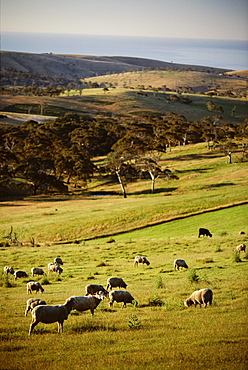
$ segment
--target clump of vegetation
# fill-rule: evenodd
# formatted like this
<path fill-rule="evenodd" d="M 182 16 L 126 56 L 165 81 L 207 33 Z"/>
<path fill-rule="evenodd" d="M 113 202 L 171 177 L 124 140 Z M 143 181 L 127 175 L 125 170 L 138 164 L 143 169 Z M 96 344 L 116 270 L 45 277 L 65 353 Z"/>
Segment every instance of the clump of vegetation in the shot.
<path fill-rule="evenodd" d="M 164 288 L 164 285 L 162 277 L 160 275 L 157 277 L 156 288 L 160 289 L 158 288 Z"/>
<path fill-rule="evenodd" d="M 48 276 L 43 275 L 41 282 L 42 285 L 49 285 L 50 283 L 47 277 Z"/>
<path fill-rule="evenodd" d="M 221 252 L 222 250 L 219 244 L 216 246 L 215 252 L 218 253 L 216 252 Z"/>
<path fill-rule="evenodd" d="M 95 266 L 98 267 L 103 267 L 108 265 L 104 262 L 100 262 L 100 263 Z"/>
<path fill-rule="evenodd" d="M 14 284 L 9 281 L 9 279 L 8 275 L 4 274 L 2 274 L 0 281 L 0 286 L 6 288 L 14 287 L 16 285 Z"/>
<path fill-rule="evenodd" d="M 138 319 L 136 315 L 132 314 L 134 315 L 131 315 L 129 322 L 128 320 L 128 325 L 130 329 L 139 329 L 141 325 L 141 323 Z"/>
<path fill-rule="evenodd" d="M 160 307 L 164 305 L 164 302 L 159 298 L 157 293 L 155 292 L 152 298 L 151 297 L 148 301 L 149 306 L 155 307 L 156 306 Z"/>
<path fill-rule="evenodd" d="M 199 282 L 200 278 L 196 271 L 196 269 L 191 269 L 189 273 L 188 279 L 190 283 L 195 283 Z"/>
<path fill-rule="evenodd" d="M 236 263 L 241 262 L 242 262 L 240 258 L 240 255 L 238 251 L 234 250 L 233 253 L 233 262 L 238 262 Z"/>

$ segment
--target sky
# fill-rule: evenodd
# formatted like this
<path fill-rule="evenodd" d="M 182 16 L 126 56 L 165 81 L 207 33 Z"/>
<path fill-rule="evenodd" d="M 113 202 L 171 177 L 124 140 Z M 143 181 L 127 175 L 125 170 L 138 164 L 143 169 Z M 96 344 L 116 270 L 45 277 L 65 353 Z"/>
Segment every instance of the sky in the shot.
<path fill-rule="evenodd" d="M 95 35 L 135 36 L 156 37 L 195 38 L 241 40 L 248 40 L 248 0 L 1 0 L 1 32 L 61 33 Z"/>

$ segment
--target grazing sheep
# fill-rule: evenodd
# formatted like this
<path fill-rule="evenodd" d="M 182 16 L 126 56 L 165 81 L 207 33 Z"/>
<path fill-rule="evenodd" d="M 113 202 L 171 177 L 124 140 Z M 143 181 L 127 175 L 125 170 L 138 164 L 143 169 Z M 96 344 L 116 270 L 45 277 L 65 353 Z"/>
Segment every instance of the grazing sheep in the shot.
<path fill-rule="evenodd" d="M 9 274 L 14 274 L 14 270 L 13 267 L 5 266 L 4 269 L 4 273 L 6 274 L 11 273 Z"/>
<path fill-rule="evenodd" d="M 209 230 L 204 228 L 200 228 L 199 231 L 198 237 L 202 236 L 200 235 L 212 237 L 212 235 Z"/>
<path fill-rule="evenodd" d="M 119 302 L 123 302 L 123 303 L 122 307 L 126 307 L 126 304 L 129 303 L 133 303 L 134 299 L 132 295 L 127 291 L 116 290 L 112 290 L 114 291 L 109 292 L 109 297 L 110 299 L 109 306 L 112 307 L 114 301 Z"/>
<path fill-rule="evenodd" d="M 92 315 L 94 315 L 94 311 L 100 303 L 104 298 L 104 293 L 100 291 L 100 292 L 95 295 L 87 296 L 75 296 L 68 298 L 71 299 L 73 298 L 75 300 L 75 304 L 73 308 L 74 309 L 80 312 L 90 310 Z"/>
<path fill-rule="evenodd" d="M 67 320 L 68 316 L 73 308 L 75 304 L 75 300 L 72 298 L 68 298 L 65 303 L 64 305 L 51 306 L 45 305 L 39 305 L 35 307 L 32 311 L 32 320 L 30 325 L 29 334 L 30 336 L 34 328 L 39 322 L 46 323 L 50 323 L 57 322 L 58 324 L 58 333 L 63 332 L 63 326 L 64 320 Z"/>
<path fill-rule="evenodd" d="M 41 300 L 37 298 L 31 298 L 27 300 L 26 305 L 26 310 L 24 315 L 27 316 L 28 312 L 33 310 L 33 308 L 39 305 L 46 305 L 46 302 L 43 300 Z"/>
<path fill-rule="evenodd" d="M 108 293 L 102 285 L 92 284 L 88 284 L 85 288 L 86 296 L 89 295 L 93 295 L 101 291 L 102 293 L 103 291 L 104 295 L 108 295 Z"/>
<path fill-rule="evenodd" d="M 16 280 L 18 278 L 28 277 L 27 273 L 25 271 L 17 270 L 19 271 L 15 271 L 14 274 L 14 279 Z"/>
<path fill-rule="evenodd" d="M 246 249 L 246 245 L 245 244 L 241 244 L 236 247 L 236 251 L 240 253 L 242 251 L 246 252 L 245 251 Z"/>
<path fill-rule="evenodd" d="M 179 270 L 180 266 L 182 268 L 186 268 L 187 270 L 188 266 L 185 261 L 186 260 L 180 259 L 176 259 L 174 262 L 174 269 L 177 270 L 175 269 Z"/>
<path fill-rule="evenodd" d="M 49 263 L 48 266 L 48 273 L 53 272 L 55 272 L 59 274 L 60 275 L 63 271 L 64 270 L 60 267 L 61 266 L 55 263 Z"/>
<path fill-rule="evenodd" d="M 113 289 L 111 288 L 115 288 L 117 287 L 126 289 L 127 285 L 123 280 L 122 278 L 112 277 L 107 280 L 107 285 L 106 289 L 108 290 L 108 288 Z"/>
<path fill-rule="evenodd" d="M 38 275 L 44 275 L 45 273 L 43 270 L 43 269 L 35 267 L 33 267 L 32 269 L 31 267 L 31 272 L 32 278 L 35 274 Z"/>
<path fill-rule="evenodd" d="M 27 294 L 32 293 L 32 291 L 36 291 L 36 294 L 38 291 L 42 293 L 44 292 L 44 289 L 39 282 L 36 282 L 32 281 L 27 283 Z"/>
<path fill-rule="evenodd" d="M 134 266 L 138 266 L 139 263 L 145 264 L 149 266 L 150 264 L 150 263 L 146 257 L 144 256 L 136 256 L 134 259 Z"/>
<path fill-rule="evenodd" d="M 195 308 L 197 304 L 199 304 L 201 308 L 201 306 L 203 303 L 205 308 L 209 302 L 210 306 L 212 304 L 213 294 L 212 290 L 210 289 L 200 289 L 202 290 L 195 291 L 192 293 L 190 297 L 185 300 L 184 305 L 187 307 L 189 307 L 194 304 Z"/>
<path fill-rule="evenodd" d="M 60 257 L 56 257 L 54 260 L 54 263 L 59 265 L 63 265 L 63 262 L 61 258 Z"/>

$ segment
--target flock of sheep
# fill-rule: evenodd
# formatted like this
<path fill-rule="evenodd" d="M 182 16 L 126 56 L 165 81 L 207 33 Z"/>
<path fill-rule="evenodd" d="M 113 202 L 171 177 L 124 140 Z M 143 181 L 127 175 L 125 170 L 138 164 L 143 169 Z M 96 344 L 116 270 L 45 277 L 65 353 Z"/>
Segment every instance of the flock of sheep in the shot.
<path fill-rule="evenodd" d="M 112 277 L 107 280 L 106 290 L 102 285 L 92 284 L 88 284 L 85 288 L 85 296 L 72 296 L 67 299 L 64 304 L 55 306 L 47 305 L 45 301 L 37 298 L 29 298 L 26 303 L 25 317 L 30 310 L 32 314 L 32 320 L 30 325 L 29 336 L 35 327 L 39 322 L 46 323 L 58 322 L 58 333 L 63 332 L 63 324 L 72 310 L 76 310 L 80 312 L 90 310 L 92 315 L 94 315 L 94 311 L 100 303 L 105 297 L 109 297 L 109 306 L 112 307 L 114 302 L 122 303 L 122 307 L 126 307 L 126 303 L 139 304 L 127 290 L 120 290 L 121 288 L 126 289 L 127 285 L 122 278 Z M 206 306 L 212 304 L 213 297 L 213 293 L 211 289 L 201 289 L 192 293 L 190 297 L 185 300 L 184 305 L 189 308 L 192 305 L 196 306 L 197 304 Z M 48 273 L 53 272 L 60 274 L 63 272 L 62 266 L 63 262 L 61 258 L 57 257 L 53 263 L 48 263 Z M 34 292 L 44 293 L 44 289 L 39 282 L 31 281 L 27 283 L 27 294 Z M 5 266 L 4 271 L 5 275 L 9 273 L 14 275 L 14 279 L 28 277 L 27 272 L 19 270 L 14 271 L 13 267 Z M 184 259 L 176 259 L 174 262 L 174 269 L 179 271 L 179 268 L 189 268 Z M 134 266 L 138 266 L 139 263 L 149 265 L 151 264 L 145 256 L 136 256 L 134 259 Z M 43 275 L 46 273 L 40 268 L 33 267 L 31 270 L 31 275 Z M 246 251 L 246 244 L 241 244 L 236 247 L 237 252 Z M 206 233 L 206 229 L 199 229 L 199 237 L 200 235 L 200 230 L 206 235 L 212 237 L 210 233 Z M 113 288 L 120 288 L 114 291 Z"/>

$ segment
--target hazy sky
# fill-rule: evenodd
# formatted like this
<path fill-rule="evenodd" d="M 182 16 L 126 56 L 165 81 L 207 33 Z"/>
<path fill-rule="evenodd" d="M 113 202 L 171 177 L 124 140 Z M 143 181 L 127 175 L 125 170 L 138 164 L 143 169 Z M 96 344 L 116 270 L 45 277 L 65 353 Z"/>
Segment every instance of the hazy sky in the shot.
<path fill-rule="evenodd" d="M 190 38 L 233 39 L 248 40 L 248 0 L 1 0 L 1 31 L 21 32 L 67 33 L 76 34 L 142 36 Z"/>

